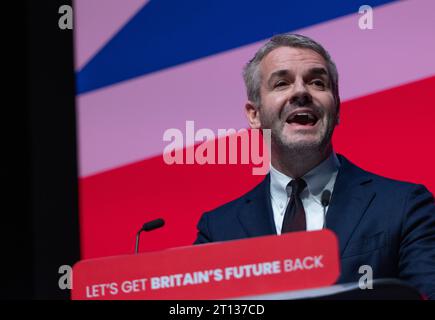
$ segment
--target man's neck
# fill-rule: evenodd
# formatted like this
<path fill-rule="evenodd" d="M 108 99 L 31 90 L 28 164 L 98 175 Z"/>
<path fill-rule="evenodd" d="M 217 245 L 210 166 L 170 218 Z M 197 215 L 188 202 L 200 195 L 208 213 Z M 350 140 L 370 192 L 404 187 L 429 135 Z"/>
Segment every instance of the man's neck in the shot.
<path fill-rule="evenodd" d="M 284 153 L 280 152 L 279 155 L 272 148 L 272 166 L 279 171 L 288 176 L 294 178 L 299 178 L 303 176 L 308 172 L 317 166 L 322 162 L 328 158 L 332 153 L 332 144 L 324 151 L 317 150 L 313 151 L 289 152 Z"/>

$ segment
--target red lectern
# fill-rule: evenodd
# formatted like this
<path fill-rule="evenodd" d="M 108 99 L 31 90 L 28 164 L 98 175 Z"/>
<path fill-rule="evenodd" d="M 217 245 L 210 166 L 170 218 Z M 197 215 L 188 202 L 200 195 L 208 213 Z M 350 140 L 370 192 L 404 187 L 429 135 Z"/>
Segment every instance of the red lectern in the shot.
<path fill-rule="evenodd" d="M 324 287 L 334 284 L 339 275 L 339 262 L 338 243 L 334 233 L 328 230 L 291 233 L 279 236 L 270 236 L 177 248 L 142 254 L 111 257 L 80 261 L 73 267 L 73 282 L 72 299 L 96 299 L 100 300 L 123 299 L 144 299 L 148 300 L 163 299 L 189 300 L 194 299 L 226 299 Z"/>

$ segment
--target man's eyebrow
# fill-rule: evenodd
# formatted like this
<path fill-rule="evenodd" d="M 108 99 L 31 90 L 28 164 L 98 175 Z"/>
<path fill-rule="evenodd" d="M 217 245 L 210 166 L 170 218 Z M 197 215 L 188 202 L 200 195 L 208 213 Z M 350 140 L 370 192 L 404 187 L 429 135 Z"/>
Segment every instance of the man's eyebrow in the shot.
<path fill-rule="evenodd" d="M 321 67 L 314 67 L 316 68 L 311 68 L 307 73 L 307 74 L 312 75 L 324 75 L 328 76 L 329 74 L 327 70 L 325 68 Z"/>
<path fill-rule="evenodd" d="M 307 71 L 307 75 L 314 76 L 312 75 L 319 76 L 323 76 L 321 75 L 329 76 L 329 74 L 326 68 L 322 67 L 315 67 L 313 68 L 312 68 Z M 276 71 L 271 74 L 267 82 L 270 86 L 270 82 L 275 78 L 278 78 L 287 76 L 291 73 L 289 71 L 285 69 L 281 69 Z"/>
<path fill-rule="evenodd" d="M 271 74 L 267 82 L 270 86 L 270 82 L 275 78 L 277 78 L 287 76 L 289 75 L 289 71 L 285 69 L 281 69 L 276 71 Z"/>

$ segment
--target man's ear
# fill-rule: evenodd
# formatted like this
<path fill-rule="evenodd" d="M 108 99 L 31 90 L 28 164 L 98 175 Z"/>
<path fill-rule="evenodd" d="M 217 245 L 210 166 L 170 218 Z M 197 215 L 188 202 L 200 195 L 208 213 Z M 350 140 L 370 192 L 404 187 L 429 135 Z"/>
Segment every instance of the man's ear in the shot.
<path fill-rule="evenodd" d="M 260 129 L 261 127 L 261 121 L 259 112 L 258 108 L 253 102 L 249 101 L 245 104 L 245 110 L 249 125 L 252 129 Z"/>

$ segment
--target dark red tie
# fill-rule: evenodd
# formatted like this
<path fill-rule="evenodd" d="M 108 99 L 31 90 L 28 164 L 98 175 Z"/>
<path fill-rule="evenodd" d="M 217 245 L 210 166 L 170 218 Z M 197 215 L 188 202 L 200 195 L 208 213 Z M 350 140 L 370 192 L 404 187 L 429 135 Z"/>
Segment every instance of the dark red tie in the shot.
<path fill-rule="evenodd" d="M 305 180 L 298 178 L 289 182 L 286 189 L 288 194 L 290 198 L 284 217 L 281 234 L 282 233 L 298 231 L 306 231 L 306 220 L 305 213 L 301 199 L 300 194 L 306 186 Z M 289 192 L 291 188 L 291 193 Z"/>

